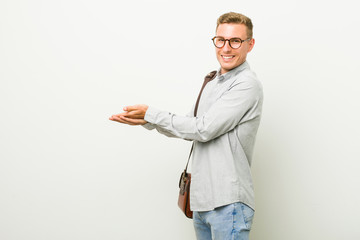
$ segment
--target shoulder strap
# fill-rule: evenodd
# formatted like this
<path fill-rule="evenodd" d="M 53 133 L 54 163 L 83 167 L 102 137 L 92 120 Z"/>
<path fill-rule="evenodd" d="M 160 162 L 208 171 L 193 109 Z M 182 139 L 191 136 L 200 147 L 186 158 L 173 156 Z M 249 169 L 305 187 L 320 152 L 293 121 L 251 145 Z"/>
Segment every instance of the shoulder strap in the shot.
<path fill-rule="evenodd" d="M 213 71 L 211 72 L 205 76 L 205 78 L 201 89 L 196 102 L 194 110 L 194 115 L 196 118 L 197 112 L 197 111 L 199 103 L 203 90 L 208 82 L 212 81 L 215 78 L 217 71 Z M 193 142 L 189 155 L 185 170 L 186 173 L 188 166 L 190 159 L 194 146 L 194 142 Z"/>
<path fill-rule="evenodd" d="M 196 118 L 198 106 L 203 90 L 208 82 L 209 82 L 215 78 L 217 71 L 213 71 L 211 72 L 207 75 L 206 75 L 201 89 L 197 99 L 194 111 L 194 115 Z"/>

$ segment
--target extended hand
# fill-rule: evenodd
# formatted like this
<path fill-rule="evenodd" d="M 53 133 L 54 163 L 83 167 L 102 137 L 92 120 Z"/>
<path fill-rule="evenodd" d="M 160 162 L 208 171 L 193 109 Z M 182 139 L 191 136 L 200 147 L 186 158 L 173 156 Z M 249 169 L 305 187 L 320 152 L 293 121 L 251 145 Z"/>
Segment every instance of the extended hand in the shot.
<path fill-rule="evenodd" d="M 128 106 L 123 109 L 125 112 L 119 114 L 113 115 L 108 119 L 114 121 L 130 125 L 143 125 L 147 123 L 144 119 L 148 106 L 144 104 L 140 104 L 138 105 Z"/>

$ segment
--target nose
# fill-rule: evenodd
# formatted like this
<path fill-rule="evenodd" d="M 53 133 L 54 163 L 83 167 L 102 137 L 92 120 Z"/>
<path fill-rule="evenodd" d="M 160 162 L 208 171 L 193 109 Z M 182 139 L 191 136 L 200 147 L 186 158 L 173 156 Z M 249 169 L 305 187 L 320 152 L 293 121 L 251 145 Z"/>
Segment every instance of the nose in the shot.
<path fill-rule="evenodd" d="M 230 51 L 231 51 L 230 42 L 228 39 L 226 42 L 225 40 L 225 44 L 222 49 L 222 50 L 227 52 Z"/>

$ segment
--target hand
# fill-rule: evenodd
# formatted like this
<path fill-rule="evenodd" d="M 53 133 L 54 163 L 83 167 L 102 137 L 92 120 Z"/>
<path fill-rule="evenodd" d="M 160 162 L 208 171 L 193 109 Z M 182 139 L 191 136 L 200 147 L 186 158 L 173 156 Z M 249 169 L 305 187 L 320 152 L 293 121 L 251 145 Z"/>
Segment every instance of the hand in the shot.
<path fill-rule="evenodd" d="M 148 106 L 144 104 L 140 104 L 138 105 L 128 106 L 123 109 L 125 112 L 119 114 L 113 115 L 108 119 L 114 121 L 130 125 L 143 125 L 147 123 L 144 119 Z"/>

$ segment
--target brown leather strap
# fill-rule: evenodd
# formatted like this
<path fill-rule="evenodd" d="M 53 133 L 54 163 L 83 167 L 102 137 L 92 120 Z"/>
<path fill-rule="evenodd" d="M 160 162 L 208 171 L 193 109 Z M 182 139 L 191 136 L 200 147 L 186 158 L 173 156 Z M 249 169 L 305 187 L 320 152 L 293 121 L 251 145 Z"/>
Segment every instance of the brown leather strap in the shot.
<path fill-rule="evenodd" d="M 196 102 L 194 110 L 194 117 L 196 117 L 197 113 L 197 111 L 199 103 L 203 90 L 208 82 L 209 82 L 215 78 L 217 71 L 213 71 L 209 73 L 205 78 L 201 89 Z M 193 142 L 189 155 L 185 170 L 186 173 L 188 166 L 190 159 L 194 146 L 194 142 Z"/>
<path fill-rule="evenodd" d="M 205 78 L 201 89 L 197 99 L 194 111 L 194 115 L 196 118 L 198 106 L 200 99 L 201 96 L 204 88 L 205 88 L 206 84 L 215 78 L 217 71 L 213 71 L 209 73 Z"/>

